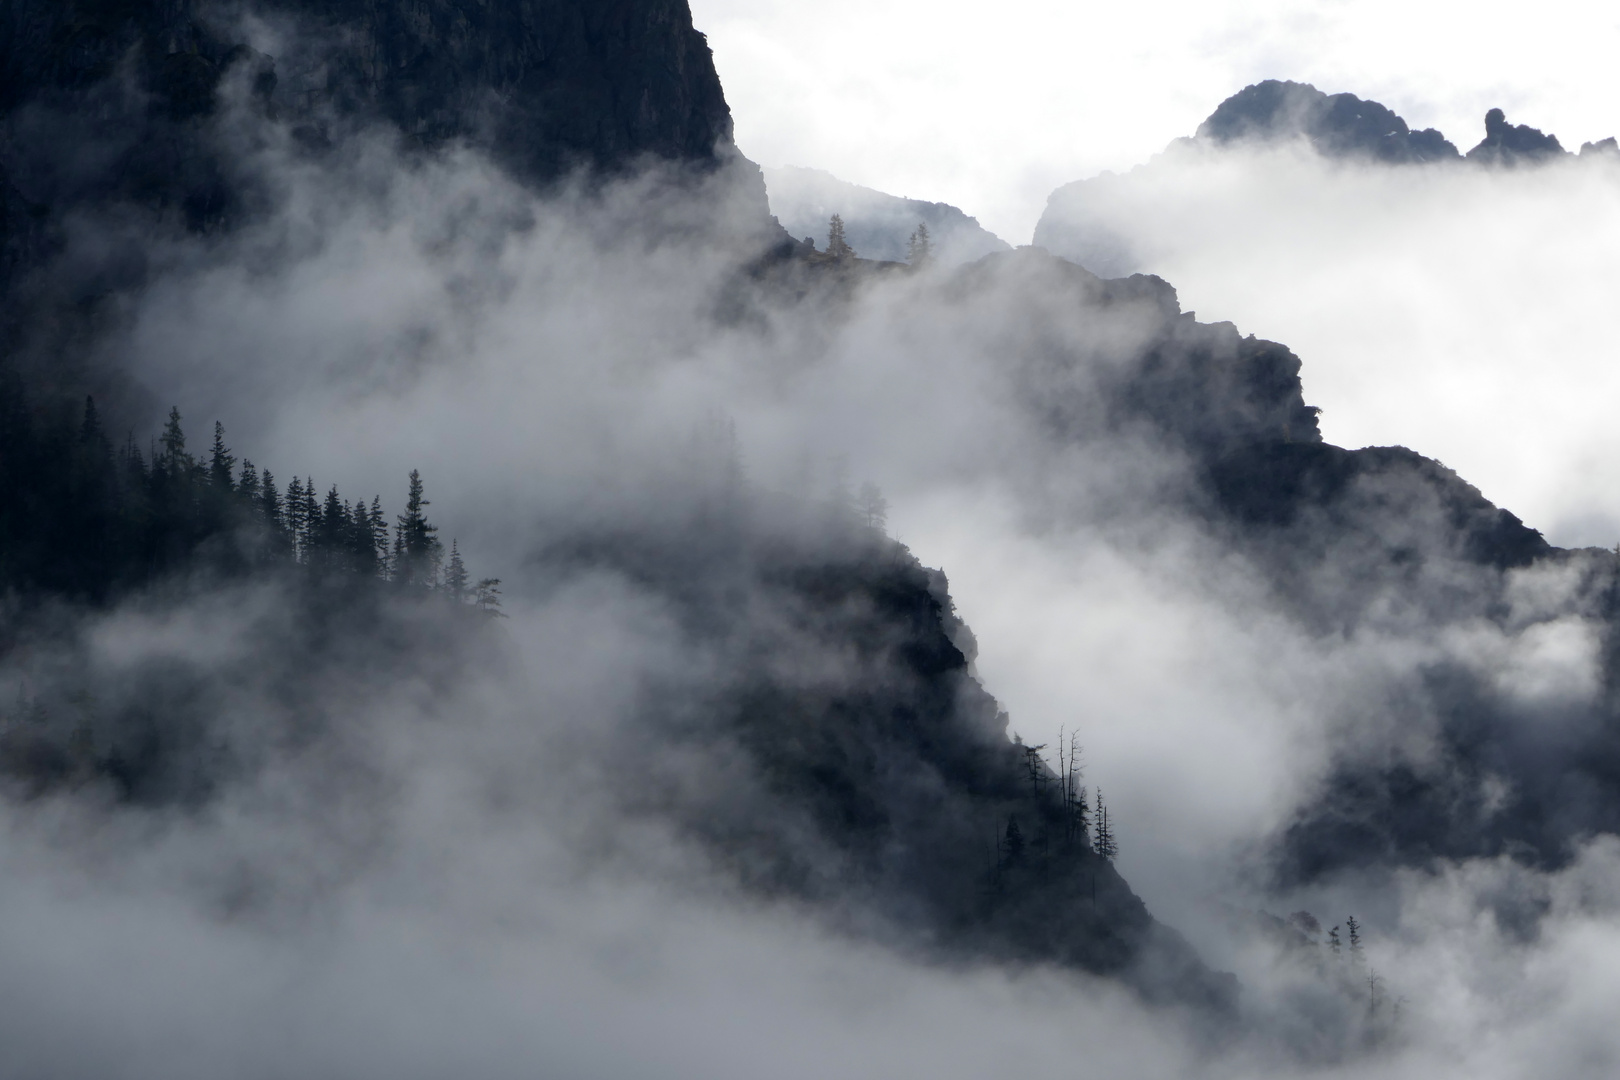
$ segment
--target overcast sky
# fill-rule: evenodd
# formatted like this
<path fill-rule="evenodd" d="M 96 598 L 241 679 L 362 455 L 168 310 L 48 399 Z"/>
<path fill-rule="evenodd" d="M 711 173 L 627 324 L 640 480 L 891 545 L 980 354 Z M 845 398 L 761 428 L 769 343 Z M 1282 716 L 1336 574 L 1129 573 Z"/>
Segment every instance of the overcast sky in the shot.
<path fill-rule="evenodd" d="M 808 165 L 887 192 L 955 203 L 1012 243 L 1027 243 L 1049 192 L 1061 183 L 1140 163 L 1175 136 L 1189 134 L 1221 99 L 1264 77 L 1293 79 L 1380 100 L 1418 127 L 1436 126 L 1465 150 L 1482 136 L 1484 111 L 1500 105 L 1514 120 L 1552 131 L 1570 148 L 1620 131 L 1620 8 L 1588 0 L 1548 0 L 1528 8 L 1468 8 L 1437 0 L 1178 0 L 1104 4 L 1089 0 L 819 0 L 691 0 L 697 26 L 710 37 L 744 152 L 764 165 Z"/>

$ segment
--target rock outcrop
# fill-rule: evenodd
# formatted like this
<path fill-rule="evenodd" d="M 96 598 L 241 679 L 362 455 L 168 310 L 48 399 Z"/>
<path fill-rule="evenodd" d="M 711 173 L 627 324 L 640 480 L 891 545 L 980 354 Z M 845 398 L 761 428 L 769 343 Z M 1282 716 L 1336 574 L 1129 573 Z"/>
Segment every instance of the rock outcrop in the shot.
<path fill-rule="evenodd" d="M 1400 165 L 1457 159 L 1459 150 L 1436 129 L 1412 130 L 1400 116 L 1378 102 L 1361 99 L 1349 93 L 1327 94 L 1306 83 L 1267 80 L 1248 87 L 1222 102 L 1197 131 L 1196 140 L 1218 145 L 1249 142 L 1271 142 L 1303 138 L 1323 157 L 1371 160 Z"/>
<path fill-rule="evenodd" d="M 1511 166 L 1523 164 L 1534 164 L 1567 155 L 1557 138 L 1525 125 L 1508 124 L 1503 110 L 1494 107 L 1485 116 L 1486 137 L 1465 155 L 1468 160 L 1482 164 Z"/>

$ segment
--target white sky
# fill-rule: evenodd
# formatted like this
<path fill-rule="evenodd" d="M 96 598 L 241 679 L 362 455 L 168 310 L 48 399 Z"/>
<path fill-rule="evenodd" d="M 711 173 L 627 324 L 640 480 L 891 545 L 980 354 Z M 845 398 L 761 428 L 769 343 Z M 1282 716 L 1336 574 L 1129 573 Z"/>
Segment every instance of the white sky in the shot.
<path fill-rule="evenodd" d="M 697 27 L 710 36 L 744 153 L 764 165 L 809 165 L 890 193 L 951 202 L 1012 243 L 1028 243 L 1049 191 L 1064 182 L 1140 163 L 1178 135 L 1189 134 L 1220 100 L 1251 82 L 1270 77 L 1308 81 L 1329 92 L 1346 90 L 1384 102 L 1417 127 L 1437 126 L 1465 150 L 1481 137 L 1484 111 L 1500 105 L 1514 121 L 1552 131 L 1569 147 L 1620 131 L 1620 7 L 1590 0 L 1545 0 L 1535 5 L 1465 5 L 1437 0 L 1178 0 L 1103 4 L 1088 0 L 816 0 L 691 0 Z"/>

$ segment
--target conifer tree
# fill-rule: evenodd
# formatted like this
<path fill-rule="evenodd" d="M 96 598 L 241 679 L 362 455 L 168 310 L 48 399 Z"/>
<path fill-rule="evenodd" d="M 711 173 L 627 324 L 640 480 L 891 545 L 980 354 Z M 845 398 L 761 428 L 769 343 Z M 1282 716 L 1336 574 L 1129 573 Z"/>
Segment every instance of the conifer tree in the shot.
<path fill-rule="evenodd" d="M 869 481 L 863 484 L 856 496 L 856 507 L 857 513 L 867 527 L 881 533 L 886 529 L 888 504 L 877 485 Z"/>
<path fill-rule="evenodd" d="M 258 502 L 261 516 L 266 524 L 279 532 L 284 528 L 281 499 L 273 473 L 266 468 L 260 482 L 260 492 Z"/>
<path fill-rule="evenodd" d="M 1341 941 L 1339 933 L 1339 926 L 1337 924 L 1328 931 L 1328 942 L 1331 953 L 1335 959 L 1341 958 Z"/>
<path fill-rule="evenodd" d="M 374 552 L 373 564 L 377 575 L 385 579 L 390 576 L 388 534 L 388 526 L 380 502 L 380 496 L 374 496 L 369 512 L 369 531 Z"/>
<path fill-rule="evenodd" d="M 841 215 L 835 213 L 831 217 L 829 225 L 829 232 L 827 253 L 836 259 L 854 258 L 855 253 L 846 240 L 844 223 Z"/>
<path fill-rule="evenodd" d="M 1113 861 L 1117 857 L 1118 847 L 1111 826 L 1108 812 L 1099 789 L 1096 795 L 1094 820 L 1095 824 L 1095 832 L 1093 847 L 1096 854 L 1109 861 Z"/>
<path fill-rule="evenodd" d="M 85 404 L 80 434 L 80 442 L 86 446 L 104 444 L 105 438 L 97 409 L 93 396 L 86 395 Z"/>
<path fill-rule="evenodd" d="M 932 246 L 929 232 L 925 223 L 919 222 L 918 227 L 910 237 L 908 241 L 907 261 L 915 269 L 920 269 L 932 262 Z"/>
<path fill-rule="evenodd" d="M 305 494 L 303 481 L 295 475 L 287 487 L 284 514 L 284 521 L 292 556 L 297 563 L 307 561 L 308 551 L 305 541 L 307 534 L 305 518 Z"/>
<path fill-rule="evenodd" d="M 236 490 L 250 505 L 256 503 L 260 496 L 260 483 L 256 467 L 249 459 L 243 459 L 240 477 L 237 483 Z"/>
<path fill-rule="evenodd" d="M 310 529 L 310 546 L 312 553 L 312 564 L 323 570 L 341 569 L 345 561 L 344 556 L 350 529 L 350 518 L 347 506 L 341 498 L 335 483 L 329 490 L 320 508 L 312 513 Z"/>
<path fill-rule="evenodd" d="M 486 578 L 478 581 L 475 590 L 474 604 L 481 612 L 492 617 L 505 618 L 505 614 L 500 609 L 501 603 L 500 599 L 501 591 L 498 587 L 502 579 L 492 578 Z"/>
<path fill-rule="evenodd" d="M 405 583 L 433 587 L 436 583 L 438 565 L 442 546 L 435 535 L 437 528 L 427 521 L 423 509 L 431 503 L 423 497 L 424 486 L 418 470 L 410 472 L 406 513 L 397 517 L 395 578 Z"/>
<path fill-rule="evenodd" d="M 1352 962 L 1361 963 L 1364 958 L 1360 932 L 1360 925 L 1353 916 L 1347 918 L 1345 925 L 1348 933 L 1349 952 Z"/>
<path fill-rule="evenodd" d="M 363 500 L 356 500 L 349 512 L 344 548 L 349 552 L 354 570 L 360 576 L 371 577 L 376 576 L 378 555 L 371 525 L 371 516 Z"/>
<path fill-rule="evenodd" d="M 163 448 L 163 464 L 171 471 L 176 471 L 190 464 L 190 459 L 186 451 L 186 440 L 182 426 L 182 418 L 177 406 L 172 406 L 163 433 L 160 438 L 160 444 Z"/>
<path fill-rule="evenodd" d="M 299 515 L 301 526 L 300 544 L 305 552 L 313 554 L 316 544 L 316 537 L 320 524 L 320 501 L 315 494 L 316 488 L 312 477 L 306 477 L 302 494 L 302 504 Z"/>
<path fill-rule="evenodd" d="M 234 465 L 236 460 L 224 443 L 224 429 L 222 423 L 215 421 L 209 466 L 209 480 L 216 490 L 221 492 L 233 490 Z"/>
<path fill-rule="evenodd" d="M 462 558 L 459 553 L 458 541 L 453 539 L 448 565 L 444 577 L 444 585 L 454 602 L 461 603 L 467 597 L 469 576 Z"/>

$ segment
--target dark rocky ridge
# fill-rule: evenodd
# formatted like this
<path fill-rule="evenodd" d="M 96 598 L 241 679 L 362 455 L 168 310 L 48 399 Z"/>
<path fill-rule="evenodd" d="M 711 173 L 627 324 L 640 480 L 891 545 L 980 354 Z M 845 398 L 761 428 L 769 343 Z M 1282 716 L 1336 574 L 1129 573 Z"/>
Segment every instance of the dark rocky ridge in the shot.
<path fill-rule="evenodd" d="M 1483 164 L 1502 165 L 1530 164 L 1567 155 L 1557 138 L 1525 125 L 1508 124 L 1502 109 L 1490 109 L 1485 118 L 1486 137 L 1466 155 L 1467 159 Z"/>
<path fill-rule="evenodd" d="M 1109 215 L 1116 201 L 1127 202 L 1136 174 L 1198 161 L 1198 155 L 1232 149 L 1303 144 L 1323 159 L 1371 165 L 1452 167 L 1458 165 L 1501 167 L 1538 165 L 1570 157 L 1555 137 L 1525 125 L 1510 125 L 1501 109 L 1492 109 L 1485 118 L 1486 138 L 1464 155 L 1436 129 L 1412 130 L 1405 120 L 1384 105 L 1346 93 L 1328 95 L 1308 84 L 1268 80 L 1249 86 L 1220 103 L 1192 137 L 1173 140 L 1163 154 L 1123 175 L 1108 173 L 1063 185 L 1053 192 L 1035 230 L 1033 242 L 1111 278 L 1148 270 L 1131 240 Z M 1616 152 L 1613 138 L 1582 145 L 1581 158 L 1608 157 Z"/>
<path fill-rule="evenodd" d="M 1457 159 L 1459 150 L 1434 128 L 1414 132 L 1400 116 L 1381 104 L 1346 93 L 1328 95 L 1307 84 L 1268 79 L 1248 87 L 1222 102 L 1197 130 L 1196 139 L 1220 146 L 1234 143 L 1279 141 L 1303 137 L 1323 157 L 1356 158 L 1401 164 Z"/>

